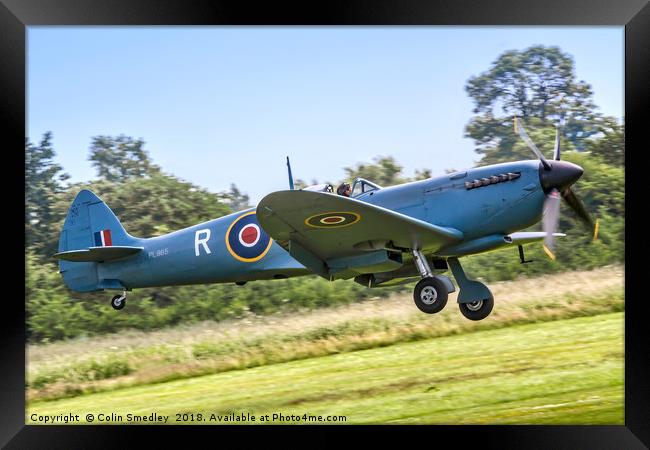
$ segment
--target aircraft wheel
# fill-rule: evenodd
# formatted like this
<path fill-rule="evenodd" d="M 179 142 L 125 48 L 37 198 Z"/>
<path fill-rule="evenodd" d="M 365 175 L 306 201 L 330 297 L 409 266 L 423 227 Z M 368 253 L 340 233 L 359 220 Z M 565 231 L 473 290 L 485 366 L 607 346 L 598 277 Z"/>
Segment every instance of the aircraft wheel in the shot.
<path fill-rule="evenodd" d="M 462 314 L 468 319 L 475 321 L 481 320 L 487 317 L 491 312 L 493 308 L 494 302 L 493 298 L 489 296 L 489 298 L 469 303 L 459 303 L 459 307 Z"/>
<path fill-rule="evenodd" d="M 111 300 L 111 304 L 112 308 L 116 310 L 120 310 L 124 308 L 126 301 L 126 297 L 123 295 L 115 295 Z"/>
<path fill-rule="evenodd" d="M 441 311 L 446 306 L 448 295 L 448 291 L 442 282 L 436 278 L 424 278 L 415 286 L 414 295 L 414 300 L 417 307 L 423 312 L 429 314 L 433 314 Z"/>

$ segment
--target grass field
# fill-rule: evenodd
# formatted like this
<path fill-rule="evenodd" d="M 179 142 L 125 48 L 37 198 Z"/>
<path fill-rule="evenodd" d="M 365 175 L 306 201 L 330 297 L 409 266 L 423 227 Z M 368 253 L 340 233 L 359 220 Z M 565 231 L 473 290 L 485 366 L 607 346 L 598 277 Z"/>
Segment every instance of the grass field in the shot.
<path fill-rule="evenodd" d="M 38 415 L 115 413 L 128 422 L 127 413 L 154 413 L 173 416 L 177 413 L 201 413 L 206 418 L 249 412 L 258 417 L 273 413 L 298 417 L 305 423 L 305 415 L 345 415 L 348 423 L 623 423 L 623 267 L 611 266 L 589 271 L 572 272 L 491 284 L 495 299 L 494 312 L 484 321 L 472 322 L 462 317 L 455 304 L 456 294 L 451 294 L 447 308 L 435 316 L 419 313 L 408 294 L 332 308 L 220 322 L 206 322 L 147 333 L 135 331 L 28 347 L 28 423 L 33 413 Z"/>
<path fill-rule="evenodd" d="M 348 352 L 508 326 L 622 311 L 624 307 L 622 273 L 622 267 L 607 267 L 591 271 L 572 272 L 490 285 L 496 297 L 494 312 L 482 322 L 472 322 L 462 317 L 455 304 L 456 294 L 452 294 L 447 309 L 433 316 L 420 313 L 415 307 L 410 295 L 398 295 L 387 299 L 366 301 L 342 307 L 269 316 L 260 316 L 220 323 L 209 322 L 146 333 L 129 331 L 117 334 L 42 345 L 31 345 L 27 348 L 28 368 L 28 383 L 27 396 L 29 401 L 51 400 L 91 393 L 173 380 Z"/>
<path fill-rule="evenodd" d="M 86 414 L 119 414 L 123 422 L 128 422 L 128 414 L 170 416 L 167 423 L 175 423 L 176 413 L 202 414 L 204 424 L 231 423 L 218 416 L 253 414 L 259 424 L 261 416 L 277 414 L 299 417 L 298 423 L 314 423 L 301 416 L 346 416 L 345 423 L 458 424 L 624 424 L 623 351 L 623 312 L 615 312 L 584 317 L 518 325 L 395 344 L 382 347 L 280 363 L 232 371 L 49 401 L 30 402 L 26 421 L 31 424 L 30 415 L 79 414 L 83 421 Z"/>

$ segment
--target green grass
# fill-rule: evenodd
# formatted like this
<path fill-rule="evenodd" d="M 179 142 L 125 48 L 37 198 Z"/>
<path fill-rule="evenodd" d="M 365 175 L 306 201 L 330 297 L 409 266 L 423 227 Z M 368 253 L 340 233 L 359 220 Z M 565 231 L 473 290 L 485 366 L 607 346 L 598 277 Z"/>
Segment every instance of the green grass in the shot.
<path fill-rule="evenodd" d="M 281 413 L 285 415 L 346 415 L 346 423 L 459 424 L 624 424 L 623 312 L 614 313 L 519 325 L 422 340 L 225 372 L 50 401 L 31 402 L 28 407 L 27 421 L 31 424 L 30 415 L 80 414 L 82 420 L 87 413 L 145 414 L 156 413 L 169 416 L 173 422 L 177 413 L 227 414 L 248 412 L 258 417 L 265 414 Z"/>
<path fill-rule="evenodd" d="M 493 286 L 498 302 L 489 318 L 479 322 L 470 321 L 461 316 L 455 306 L 455 292 L 444 311 L 433 316 L 421 313 L 413 306 L 411 297 L 402 295 L 391 298 L 317 311 L 244 319 L 223 323 L 207 322 L 189 327 L 175 327 L 150 333 L 130 332 L 70 341 L 28 346 L 27 397 L 29 401 L 49 400 L 174 380 L 355 351 L 509 326 L 617 312 L 624 309 L 622 268 L 610 267 L 586 272 L 570 272 L 565 274 L 501 283 Z"/>

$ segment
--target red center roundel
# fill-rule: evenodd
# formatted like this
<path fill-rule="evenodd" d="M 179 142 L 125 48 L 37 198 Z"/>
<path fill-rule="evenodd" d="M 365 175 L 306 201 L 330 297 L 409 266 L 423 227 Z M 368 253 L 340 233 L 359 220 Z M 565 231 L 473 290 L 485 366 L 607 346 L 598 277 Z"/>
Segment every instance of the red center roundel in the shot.
<path fill-rule="evenodd" d="M 243 226 L 243 228 L 239 231 L 238 236 L 238 240 L 240 244 L 248 248 L 253 247 L 260 241 L 261 233 L 259 228 L 256 224 L 250 223 Z"/>
<path fill-rule="evenodd" d="M 248 244 L 252 244 L 257 240 L 258 236 L 258 232 L 255 226 L 250 225 L 245 227 L 242 231 L 241 236 L 243 243 Z"/>

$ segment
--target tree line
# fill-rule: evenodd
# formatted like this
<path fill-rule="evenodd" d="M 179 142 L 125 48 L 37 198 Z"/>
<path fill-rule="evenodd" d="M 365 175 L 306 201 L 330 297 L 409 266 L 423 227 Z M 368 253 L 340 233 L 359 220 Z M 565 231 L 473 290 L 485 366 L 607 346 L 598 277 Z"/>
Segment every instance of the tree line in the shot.
<path fill-rule="evenodd" d="M 218 320 L 304 308 L 317 308 L 358 301 L 372 297 L 385 297 L 406 287 L 368 289 L 350 281 L 329 282 L 315 276 L 249 283 L 243 287 L 231 285 L 205 285 L 137 290 L 128 308 L 117 313 L 109 307 L 107 293 L 79 294 L 66 289 L 52 256 L 57 250 L 60 230 L 74 196 L 84 187 L 93 190 L 111 207 L 129 233 L 143 237 L 160 235 L 253 206 L 246 195 L 233 183 L 229 191 L 214 193 L 167 173 L 152 161 L 145 147 L 145 141 L 128 136 L 96 136 L 91 139 L 88 157 L 97 174 L 96 179 L 82 183 L 69 183 L 69 176 L 56 161 L 52 133 L 46 132 L 38 143 L 25 142 L 26 168 L 25 222 L 26 242 L 26 301 L 29 339 L 34 342 L 113 332 L 129 328 L 148 330 L 176 324 L 205 320 Z M 586 82 L 575 80 L 573 59 L 556 47 L 534 46 L 524 50 L 503 52 L 488 70 L 467 80 L 466 91 L 476 106 L 464 134 L 474 140 L 481 165 L 535 157 L 514 132 L 511 119 L 515 115 L 524 118 L 529 135 L 546 155 L 550 155 L 555 136 L 555 126 L 563 119 L 562 139 L 563 159 L 580 164 L 586 172 L 574 188 L 584 201 L 587 208 L 600 222 L 600 240 L 592 242 L 591 230 L 584 230 L 568 209 L 561 214 L 560 230 L 569 236 L 557 243 L 557 262 L 548 260 L 539 246 L 527 246 L 527 258 L 536 260 L 533 264 L 520 265 L 516 249 L 506 249 L 466 258 L 466 270 L 474 276 L 489 281 L 570 269 L 588 268 L 624 261 L 624 124 L 598 113 L 591 88 Z M 344 170 L 348 181 L 358 176 L 388 186 L 432 176 L 429 168 L 418 169 L 412 177 L 406 176 L 400 163 L 392 156 L 379 156 L 372 162 L 361 162 Z M 302 180 L 295 180 L 298 188 L 307 184 Z"/>

